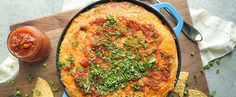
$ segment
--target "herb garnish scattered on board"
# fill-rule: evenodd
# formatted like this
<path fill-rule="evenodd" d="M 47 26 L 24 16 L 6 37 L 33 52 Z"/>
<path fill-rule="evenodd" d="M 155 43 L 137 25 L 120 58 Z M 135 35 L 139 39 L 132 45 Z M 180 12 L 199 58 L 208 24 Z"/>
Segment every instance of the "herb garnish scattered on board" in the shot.
<path fill-rule="evenodd" d="M 205 66 L 204 66 L 202 71 L 207 70 L 208 70 L 212 67 L 213 67 L 214 64 L 218 64 L 216 65 L 220 66 L 220 59 L 216 59 L 212 61 L 211 61 Z M 217 70 L 216 73 L 218 74 L 219 73 L 219 70 Z M 217 73 L 217 72 L 218 72 L 218 73 Z"/>
<path fill-rule="evenodd" d="M 210 95 L 210 97 L 215 97 L 216 95 L 216 91 L 212 91 Z"/>
<path fill-rule="evenodd" d="M 32 83 L 33 79 L 34 81 L 34 76 L 32 74 L 28 74 L 26 77 L 28 83 Z"/>
<path fill-rule="evenodd" d="M 54 93 L 59 92 L 60 88 L 56 86 L 56 88 L 55 86 L 52 90 Z"/>
<path fill-rule="evenodd" d="M 16 89 L 13 93 L 12 95 L 15 96 L 22 96 L 22 91 L 18 88 L 16 88 Z"/>
<path fill-rule="evenodd" d="M 194 78 L 195 83 L 198 83 L 197 76 L 198 75 L 193 75 L 193 80 Z"/>
<path fill-rule="evenodd" d="M 14 86 L 15 84 L 15 80 L 10 80 L 9 79 L 8 84 Z"/>

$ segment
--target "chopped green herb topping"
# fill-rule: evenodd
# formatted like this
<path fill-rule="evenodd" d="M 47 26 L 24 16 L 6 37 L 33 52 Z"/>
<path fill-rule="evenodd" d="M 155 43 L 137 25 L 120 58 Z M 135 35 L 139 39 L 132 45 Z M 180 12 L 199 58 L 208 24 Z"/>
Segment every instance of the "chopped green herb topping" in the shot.
<path fill-rule="evenodd" d="M 220 59 L 216 59 L 215 62 L 217 65 L 220 65 Z"/>
<path fill-rule="evenodd" d="M 74 40 L 72 40 L 72 43 L 71 43 L 73 47 L 77 47 L 78 45 L 78 41 Z"/>
<path fill-rule="evenodd" d="M 82 79 L 83 78 L 77 78 L 75 79 L 78 84 L 82 89 L 83 87 L 83 91 L 86 93 L 91 93 L 90 88 L 92 84 L 90 81 Z"/>
<path fill-rule="evenodd" d="M 193 75 L 193 78 L 196 79 L 197 79 L 197 75 Z"/>
<path fill-rule="evenodd" d="M 25 97 L 29 97 L 29 94 L 27 93 L 26 92 Z"/>
<path fill-rule="evenodd" d="M 69 65 L 74 64 L 74 59 L 71 55 L 67 57 L 66 60 L 67 61 Z"/>
<path fill-rule="evenodd" d="M 121 37 L 122 33 L 120 32 L 116 32 L 115 35 L 116 39 L 117 38 Z"/>
<path fill-rule="evenodd" d="M 96 53 L 96 54 L 98 57 L 102 57 L 103 56 L 102 52 L 97 50 Z"/>
<path fill-rule="evenodd" d="M 18 88 L 13 92 L 13 96 L 22 96 L 22 93 L 20 89 Z"/>
<path fill-rule="evenodd" d="M 10 80 L 9 79 L 8 84 L 13 86 L 14 84 L 15 86 L 15 80 Z"/>
<path fill-rule="evenodd" d="M 110 14 L 106 17 L 106 22 L 101 26 L 105 27 L 106 26 L 111 27 L 115 27 L 117 23 L 117 19 L 113 16 Z"/>
<path fill-rule="evenodd" d="M 139 86 L 137 85 L 132 85 L 132 90 L 134 91 L 138 91 L 139 90 Z"/>
<path fill-rule="evenodd" d="M 198 83 L 197 76 L 198 75 L 193 75 L 193 80 L 194 78 L 195 83 Z"/>
<path fill-rule="evenodd" d="M 86 93 L 91 93 L 91 90 L 95 89 L 100 93 L 98 94 L 102 95 L 120 88 L 124 88 L 130 80 L 131 81 L 135 81 L 139 79 L 143 76 L 144 76 L 146 72 L 149 72 L 156 68 L 154 64 L 156 61 L 155 55 L 151 53 L 146 56 L 142 56 L 142 54 L 140 54 L 138 49 L 143 48 L 148 49 L 148 45 L 144 40 L 140 45 L 140 39 L 136 38 L 135 34 L 133 35 L 127 36 L 127 39 L 123 42 L 123 46 L 119 46 L 114 43 L 114 41 L 122 36 L 124 33 L 126 29 L 122 28 L 117 28 L 117 20 L 114 16 L 110 15 L 108 15 L 105 23 L 101 25 L 102 29 L 97 29 L 96 32 L 103 32 L 101 36 L 103 40 L 95 39 L 95 43 L 92 45 L 94 45 L 92 49 L 95 53 L 96 57 L 90 59 L 94 59 L 99 58 L 105 61 L 108 66 L 110 67 L 105 70 L 100 66 L 100 64 L 95 63 L 91 60 L 90 63 L 90 67 L 86 70 L 88 73 L 88 78 L 78 77 L 80 78 L 75 78 L 75 80 L 80 88 Z M 116 30 L 114 32 L 110 31 L 105 32 L 104 28 L 109 29 L 107 28 Z M 134 85 L 132 90 L 138 90 L 139 87 Z M 110 39 L 115 36 L 115 40 Z M 155 50 L 151 51 L 154 52 Z"/>
<path fill-rule="evenodd" d="M 52 79 L 52 81 L 50 81 L 50 85 L 53 86 L 55 85 L 55 83 Z"/>
<path fill-rule="evenodd" d="M 219 74 L 220 70 L 219 72 L 219 68 L 218 70 L 217 68 L 216 73 Z"/>
<path fill-rule="evenodd" d="M 208 64 L 202 68 L 204 69 L 202 70 L 207 70 L 211 68 L 211 66 L 212 68 L 214 64 L 218 64 L 216 65 L 220 66 L 220 59 L 215 59 L 215 60 L 208 62 Z"/>
<path fill-rule="evenodd" d="M 212 91 L 210 95 L 210 97 L 215 97 L 216 93 L 216 91 Z"/>
<path fill-rule="evenodd" d="M 155 62 L 156 60 L 157 59 L 153 56 L 149 57 L 148 65 L 149 64 L 151 64 Z"/>
<path fill-rule="evenodd" d="M 51 90 L 55 93 L 59 92 L 60 88 L 59 87 L 55 87 Z"/>
<path fill-rule="evenodd" d="M 26 77 L 28 83 L 32 83 L 32 80 L 33 82 L 34 76 L 32 74 L 28 74 Z"/>
<path fill-rule="evenodd" d="M 65 67 L 65 63 L 61 62 L 61 60 L 59 60 L 58 62 L 58 66 L 57 64 L 59 70 L 60 70 Z"/>

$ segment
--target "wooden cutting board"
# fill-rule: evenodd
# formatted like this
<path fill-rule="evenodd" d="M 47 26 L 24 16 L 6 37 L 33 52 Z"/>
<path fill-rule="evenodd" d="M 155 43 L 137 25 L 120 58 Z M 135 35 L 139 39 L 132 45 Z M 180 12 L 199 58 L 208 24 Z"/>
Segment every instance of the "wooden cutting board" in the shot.
<path fill-rule="evenodd" d="M 52 48 L 50 53 L 46 60 L 44 62 L 40 63 L 25 63 L 21 61 L 19 62 L 20 66 L 20 70 L 18 75 L 16 78 L 15 85 L 13 86 L 6 86 L 0 87 L 0 96 L 2 97 L 6 97 L 10 95 L 17 87 L 20 88 L 23 93 L 23 97 L 27 92 L 31 97 L 31 90 L 34 88 L 37 78 L 40 77 L 48 81 L 48 82 L 53 81 L 55 81 L 55 86 L 59 86 L 60 87 L 60 91 L 56 93 L 54 93 L 55 97 L 61 97 L 62 93 L 63 93 L 62 88 L 59 83 L 56 70 L 56 49 L 59 37 L 68 21 L 80 10 L 78 9 L 74 9 L 76 10 L 72 10 L 51 15 L 32 20 L 17 24 L 11 26 L 10 29 L 12 31 L 18 27 L 23 26 L 34 26 L 47 34 L 50 39 L 51 44 Z M 182 58 L 182 71 L 188 71 L 189 73 L 188 84 L 190 88 L 195 88 L 209 95 L 209 92 L 207 82 L 204 73 L 201 73 L 200 70 L 202 67 L 201 59 L 200 58 L 199 49 L 196 43 L 192 42 L 185 37 L 185 35 L 181 34 L 180 38 L 179 38 L 181 50 Z M 161 0 L 171 3 L 181 14 L 183 18 L 186 22 L 191 23 L 191 19 L 187 3 L 187 0 Z M 28 74 L 32 74 L 34 77 L 34 79 L 31 84 L 27 82 L 27 78 L 26 78 Z M 42 66 L 41 63 L 46 63 L 47 65 L 44 69 Z M 190 52 L 194 52 L 197 53 L 193 56 L 190 55 Z M 194 80 L 193 75 L 197 75 L 197 81 Z"/>

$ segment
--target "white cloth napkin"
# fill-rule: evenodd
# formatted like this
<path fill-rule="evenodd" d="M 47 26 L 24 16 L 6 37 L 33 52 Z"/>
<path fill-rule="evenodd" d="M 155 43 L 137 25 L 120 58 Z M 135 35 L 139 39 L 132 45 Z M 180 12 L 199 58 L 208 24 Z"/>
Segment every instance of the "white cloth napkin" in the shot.
<path fill-rule="evenodd" d="M 9 80 L 13 80 L 16 76 L 18 74 L 19 68 L 19 64 L 17 58 L 16 58 L 9 53 L 9 55 L 0 65 L 0 86 L 2 85 L 6 85 L 6 84 Z"/>
<path fill-rule="evenodd" d="M 203 41 L 199 42 L 198 45 L 200 49 L 200 51 L 202 62 L 204 66 L 210 61 L 223 56 L 227 54 L 233 50 L 236 43 L 236 28 L 234 24 L 232 22 L 226 21 L 218 17 L 210 15 L 207 11 L 203 9 L 198 9 L 200 10 L 190 10 L 191 15 L 192 19 L 193 25 L 202 35 L 203 37 Z"/>

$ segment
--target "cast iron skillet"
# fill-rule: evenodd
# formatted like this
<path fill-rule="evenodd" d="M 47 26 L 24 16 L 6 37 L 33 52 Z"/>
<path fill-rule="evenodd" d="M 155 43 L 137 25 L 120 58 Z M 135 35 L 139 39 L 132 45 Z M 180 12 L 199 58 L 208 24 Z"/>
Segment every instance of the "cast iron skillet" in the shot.
<path fill-rule="evenodd" d="M 163 24 L 164 24 L 168 26 L 172 32 L 174 37 L 175 37 L 175 43 L 177 48 L 178 60 L 178 67 L 176 76 L 177 80 L 175 84 L 176 85 L 181 69 L 181 53 L 179 44 L 178 39 L 178 37 L 182 28 L 181 20 L 183 22 L 181 17 L 177 11 L 168 3 L 166 3 L 163 5 L 156 4 L 152 7 L 144 3 L 134 0 L 114 0 L 112 1 L 118 2 L 126 1 L 137 5 L 141 6 L 147 10 L 153 13 L 161 20 L 162 20 Z M 67 90 L 66 92 L 65 87 L 61 80 L 61 77 L 59 67 L 58 69 L 59 55 L 60 47 L 65 35 L 73 20 L 82 13 L 89 10 L 95 6 L 99 4 L 103 4 L 106 3 L 111 2 L 111 0 L 99 0 L 101 1 L 97 1 L 87 6 L 78 12 L 69 22 L 65 27 L 59 39 L 56 54 L 56 61 L 57 67 L 56 65 L 57 70 L 57 74 L 64 91 L 65 91 L 64 96 L 68 95 Z M 172 9 L 170 9 L 173 15 L 177 17 L 174 18 L 181 23 L 176 26 L 178 27 L 173 28 L 170 24 L 158 10 L 159 10 L 163 8 L 169 8 L 172 7 Z M 174 92 L 172 91 L 170 91 L 167 96 L 168 97 Z M 177 14 L 178 16 L 175 15 Z M 166 6 L 167 5 L 169 6 Z"/>

